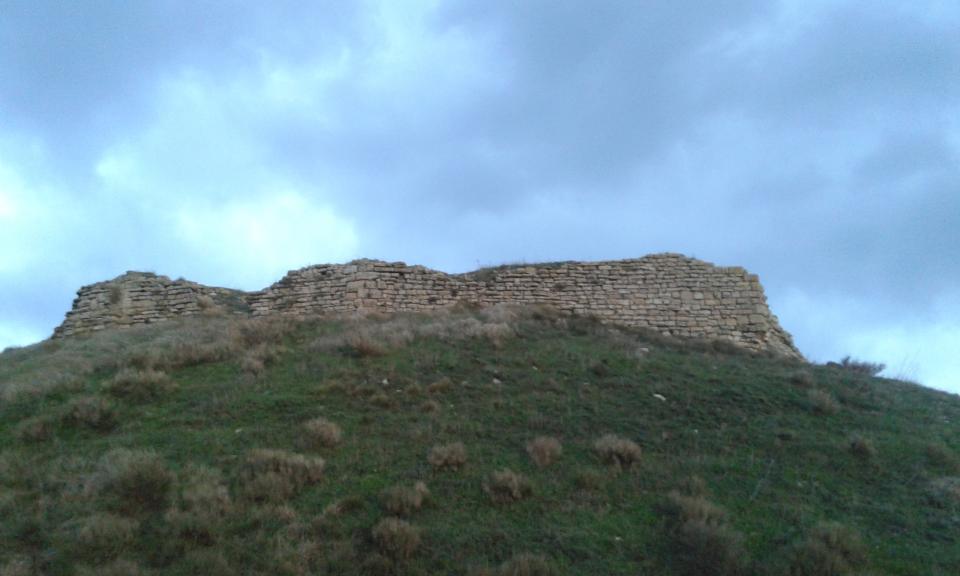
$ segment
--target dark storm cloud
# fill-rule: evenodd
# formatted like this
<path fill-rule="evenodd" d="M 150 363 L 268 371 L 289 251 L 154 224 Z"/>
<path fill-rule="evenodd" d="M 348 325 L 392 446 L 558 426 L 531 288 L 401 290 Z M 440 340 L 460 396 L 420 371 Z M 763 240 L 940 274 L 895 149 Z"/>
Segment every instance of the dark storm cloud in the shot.
<path fill-rule="evenodd" d="M 960 8 L 941 2 L 782 1 L 778 2 L 415 2 L 242 3 L 0 2 L 0 216 L 7 224 L 0 240 L 23 249 L 0 260 L 6 332 L 11 325 L 50 328 L 77 285 L 137 267 L 255 289 L 290 267 L 360 256 L 400 259 L 455 271 L 503 261 L 632 257 L 655 251 L 679 251 L 722 264 L 739 264 L 761 274 L 775 311 L 806 353 L 819 361 L 844 354 L 911 356 L 918 345 L 930 353 L 922 375 L 944 386 L 952 363 L 940 352 L 960 343 L 960 310 L 957 305 L 960 204 Z M 29 275 L 55 261 L 58 274 Z"/>

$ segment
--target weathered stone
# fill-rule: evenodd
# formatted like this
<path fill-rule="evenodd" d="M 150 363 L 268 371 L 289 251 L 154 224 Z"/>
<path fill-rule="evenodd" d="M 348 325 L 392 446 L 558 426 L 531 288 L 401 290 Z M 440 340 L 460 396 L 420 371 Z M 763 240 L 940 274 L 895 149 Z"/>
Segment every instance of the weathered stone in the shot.
<path fill-rule="evenodd" d="M 591 314 L 606 323 L 648 327 L 662 333 L 701 338 L 725 338 L 751 350 L 769 350 L 795 358 L 802 357 L 770 311 L 758 278 L 739 267 L 721 267 L 675 254 L 658 254 L 632 260 L 508 266 L 451 275 L 417 266 L 363 259 L 344 265 L 320 265 L 289 272 L 284 278 L 266 289 L 250 293 L 210 287 L 147 273 L 129 272 L 113 280 L 81 288 L 62 325 L 54 333 L 55 339 L 114 326 L 133 325 L 198 314 L 212 302 L 239 315 L 281 314 L 302 317 L 333 312 L 352 312 L 372 309 L 387 311 L 422 311 L 452 306 L 460 302 L 488 305 L 503 303 L 547 303 L 566 313 Z"/>

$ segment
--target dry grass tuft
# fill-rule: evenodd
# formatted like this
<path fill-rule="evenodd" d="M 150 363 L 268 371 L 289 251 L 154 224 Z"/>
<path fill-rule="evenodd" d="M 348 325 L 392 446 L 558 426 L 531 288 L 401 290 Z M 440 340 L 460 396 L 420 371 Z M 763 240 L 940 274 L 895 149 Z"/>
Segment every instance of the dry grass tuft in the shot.
<path fill-rule="evenodd" d="M 603 461 L 619 468 L 629 467 L 640 461 L 641 453 L 641 447 L 631 440 L 622 438 L 612 434 L 606 434 L 597 440 L 594 445 L 595 451 L 599 454 Z"/>
<path fill-rule="evenodd" d="M 790 576 L 834 576 L 852 574 L 866 563 L 865 549 L 858 534 L 854 531 L 837 523 L 823 523 L 811 530 L 803 542 L 794 547 L 791 554 L 789 572 Z"/>
<path fill-rule="evenodd" d="M 190 466 L 184 473 L 178 498 L 177 506 L 166 513 L 166 520 L 179 540 L 192 545 L 211 546 L 217 542 L 222 520 L 232 509 L 231 498 L 218 470 L 200 466 Z"/>
<path fill-rule="evenodd" d="M 144 450 L 115 449 L 107 453 L 101 460 L 95 473 L 89 480 L 88 489 L 109 500 L 112 508 L 122 513 L 136 513 L 162 510 L 166 506 L 170 489 L 173 481 L 173 474 L 169 472 L 160 457 L 155 452 Z"/>
<path fill-rule="evenodd" d="M 94 430 L 105 431 L 113 429 L 117 423 L 113 404 L 106 399 L 96 396 L 77 397 L 70 402 L 64 415 L 64 423 L 86 427 Z"/>
<path fill-rule="evenodd" d="M 532 494 L 532 485 L 526 477 L 509 469 L 502 470 L 493 472 L 490 476 L 484 483 L 483 488 L 494 504 L 506 504 L 518 501 L 524 499 Z"/>
<path fill-rule="evenodd" d="M 421 411 L 425 413 L 432 413 L 440 411 L 441 407 L 440 403 L 433 399 L 424 401 L 421 405 Z"/>
<path fill-rule="evenodd" d="M 945 444 L 938 442 L 931 442 L 926 445 L 925 450 L 927 459 L 932 466 L 953 473 L 960 473 L 960 457 Z"/>
<path fill-rule="evenodd" d="M 847 356 L 842 359 L 838 365 L 841 368 L 848 371 L 869 376 L 876 376 L 886 368 L 885 364 L 880 363 L 876 363 L 854 359 L 849 356 Z"/>
<path fill-rule="evenodd" d="M 449 444 L 434 446 L 430 451 L 428 455 L 428 461 L 435 470 L 459 470 L 467 463 L 467 453 L 464 445 L 461 441 Z"/>
<path fill-rule="evenodd" d="M 306 422 L 302 426 L 304 434 L 303 438 L 308 447 L 312 449 L 329 448 L 336 447 L 342 440 L 342 431 L 339 425 L 319 416 Z"/>
<path fill-rule="evenodd" d="M 949 509 L 955 507 L 960 507 L 960 477 L 955 476 L 951 477 L 943 477 L 932 480 L 927 487 L 927 495 L 928 499 L 934 506 L 944 509 Z"/>
<path fill-rule="evenodd" d="M 247 499 L 260 502 L 275 502 L 288 499 L 305 486 L 318 482 L 322 477 L 326 462 L 320 457 L 308 457 L 279 450 L 263 449 L 256 449 L 249 452 L 241 469 L 241 491 Z"/>
<path fill-rule="evenodd" d="M 801 370 L 794 373 L 790 376 L 790 383 L 798 387 L 807 389 L 814 387 L 815 381 L 811 373 L 806 370 Z"/>
<path fill-rule="evenodd" d="M 869 461 L 874 459 L 877 455 L 877 450 L 873 443 L 870 439 L 857 434 L 850 436 L 848 443 L 848 448 L 851 454 L 862 460 Z"/>
<path fill-rule="evenodd" d="M 427 388 L 427 392 L 432 395 L 445 393 L 450 391 L 452 387 L 452 383 L 451 379 L 447 377 L 443 377 L 432 383 Z"/>
<path fill-rule="evenodd" d="M 808 399 L 811 410 L 816 414 L 827 415 L 832 415 L 840 411 L 840 406 L 834 398 L 829 392 L 819 389 L 813 389 L 808 394 Z"/>
<path fill-rule="evenodd" d="M 130 369 L 123 369 L 103 385 L 103 391 L 111 396 L 132 401 L 148 401 L 159 397 L 175 390 L 176 386 L 164 372 L 151 369 L 142 370 Z"/>
<path fill-rule="evenodd" d="M 381 391 L 371 394 L 369 401 L 370 403 L 380 408 L 389 409 L 394 407 L 395 405 L 393 398 L 386 393 Z"/>
<path fill-rule="evenodd" d="M 734 576 L 748 573 L 749 565 L 743 543 L 743 536 L 729 525 L 725 511 L 702 496 L 685 495 L 675 491 L 670 493 L 663 509 L 667 517 L 667 525 L 668 533 L 681 559 L 684 572 L 691 575 L 713 574 L 725 576 Z"/>
<path fill-rule="evenodd" d="M 349 336 L 343 349 L 350 355 L 359 358 L 367 358 L 378 357 L 386 355 L 388 351 L 387 347 L 366 334 L 354 334 Z"/>
<path fill-rule="evenodd" d="M 397 516 L 408 516 L 414 512 L 420 510 L 430 495 L 430 491 L 424 482 L 418 481 L 411 487 L 398 485 L 385 490 L 381 495 L 381 501 L 385 509 L 391 514 Z"/>
<path fill-rule="evenodd" d="M 557 460 L 562 454 L 562 446 L 559 440 L 553 437 L 545 436 L 539 436 L 528 443 L 526 449 L 530 457 L 537 466 L 542 468 L 548 466 Z"/>
<path fill-rule="evenodd" d="M 372 535 L 380 550 L 384 555 L 396 559 L 406 559 L 413 556 L 421 544 L 421 537 L 420 530 L 416 527 L 403 520 L 395 518 L 387 518 L 380 521 L 372 530 Z"/>

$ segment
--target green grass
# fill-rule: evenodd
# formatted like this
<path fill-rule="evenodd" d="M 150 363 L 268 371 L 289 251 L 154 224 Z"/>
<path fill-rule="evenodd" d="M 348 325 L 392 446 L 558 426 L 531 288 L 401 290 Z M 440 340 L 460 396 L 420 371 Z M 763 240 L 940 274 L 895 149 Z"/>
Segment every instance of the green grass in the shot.
<path fill-rule="evenodd" d="M 314 321 L 270 329 L 221 327 L 217 332 L 179 323 L 42 345 L 0 354 L 0 573 L 25 565 L 45 574 L 73 574 L 107 565 L 117 558 L 134 562 L 143 573 L 328 574 L 465 574 L 527 552 L 548 557 L 560 574 L 690 574 L 665 506 L 693 475 L 703 479 L 710 502 L 726 511 L 724 527 L 741 536 L 751 574 L 789 574 L 791 555 L 817 526 L 832 521 L 860 535 L 867 559 L 850 574 L 960 574 L 960 500 L 955 493 L 930 491 L 935 482 L 960 475 L 960 398 L 835 367 L 815 367 L 749 354 L 722 354 L 705 345 L 680 345 L 537 311 L 506 314 L 464 311 L 453 314 L 364 321 Z M 117 511 L 110 495 L 97 490 L 105 454 L 121 447 L 155 452 L 175 478 L 162 510 Z M 244 458 L 258 447 L 324 458 L 323 479 L 305 484 L 284 502 L 264 503 L 243 499 Z M 426 482 L 431 496 L 404 518 L 420 531 L 422 542 L 409 559 L 394 557 L 380 549 L 370 530 L 387 516 L 381 495 L 393 486 Z M 231 505 L 221 512 L 202 511 L 205 538 L 185 536 L 174 511 L 189 508 L 184 493 L 196 465 L 219 471 Z M 160 396 L 134 400 L 106 395 L 110 380 L 146 352 L 156 352 L 155 364 L 175 383 Z M 135 535 L 93 555 L 77 535 L 82 522 L 106 513 L 125 516 L 112 522 Z M 482 488 L 493 472 L 504 468 L 521 474 L 531 482 L 532 495 L 511 503 L 494 504 Z M 604 463 L 594 449 L 595 440 L 608 433 L 635 441 L 644 451 L 638 464 L 621 470 Z M 108 429 L 89 427 L 63 416 L 79 396 L 109 397 L 116 425 Z M 301 424 L 318 416 L 340 425 L 344 436 L 336 447 L 310 449 Z M 469 458 L 461 470 L 434 471 L 426 457 L 432 446 L 463 441 Z M 177 334 L 183 338 L 224 339 L 224 353 L 177 363 Z M 528 441 L 550 435 L 562 443 L 562 456 L 548 467 L 535 466 L 526 451 Z M 241 369 L 245 353 L 258 345 L 272 347 L 265 371 L 257 377 Z M 31 439 L 18 432 L 22 421 L 49 419 L 50 435 Z M 816 411 L 809 390 L 821 390 L 837 402 L 835 413 Z M 850 451 L 850 438 L 866 438 L 876 453 L 866 459 Z M 444 378 L 452 385 L 430 394 L 428 385 Z M 375 348 L 356 345 L 358 336 L 379 343 Z M 486 330 L 481 327 L 506 322 L 511 330 Z M 438 402 L 440 410 L 423 411 L 427 400 Z"/>

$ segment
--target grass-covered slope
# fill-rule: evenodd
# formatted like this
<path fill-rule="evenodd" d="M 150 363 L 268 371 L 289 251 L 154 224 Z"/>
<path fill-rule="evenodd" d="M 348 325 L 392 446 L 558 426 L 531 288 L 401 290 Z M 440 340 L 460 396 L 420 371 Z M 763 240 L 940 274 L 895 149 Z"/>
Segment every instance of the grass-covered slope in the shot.
<path fill-rule="evenodd" d="M 815 367 L 733 352 L 722 346 L 680 344 L 534 310 L 495 309 L 416 317 L 299 323 L 212 318 L 45 343 L 0 354 L 0 574 L 743 574 L 785 574 L 960 574 L 960 399 L 913 385 L 871 377 L 837 367 Z"/>

